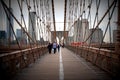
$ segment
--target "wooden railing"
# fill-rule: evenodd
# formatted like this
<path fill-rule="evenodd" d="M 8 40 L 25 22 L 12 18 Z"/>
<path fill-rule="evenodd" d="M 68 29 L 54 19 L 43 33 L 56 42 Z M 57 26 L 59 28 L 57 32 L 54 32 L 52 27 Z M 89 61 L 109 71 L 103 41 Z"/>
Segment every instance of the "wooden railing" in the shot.
<path fill-rule="evenodd" d="M 21 50 L 16 51 L 8 53 L 0 54 L 0 80 L 5 79 L 9 80 L 19 71 L 24 68 L 28 66 L 32 63 L 33 63 L 39 58 L 41 58 L 39 57 L 47 52 L 47 48 L 45 46 L 43 47 L 38 47 L 32 48 Z"/>
<path fill-rule="evenodd" d="M 115 51 L 108 50 L 104 49 L 100 49 L 92 47 L 79 47 L 71 46 L 67 46 L 67 48 L 71 50 L 75 53 L 86 59 L 88 61 L 92 63 L 102 69 L 107 72 L 115 78 L 115 77 L 119 77 L 120 75 L 120 55 L 116 53 L 115 52 Z"/>

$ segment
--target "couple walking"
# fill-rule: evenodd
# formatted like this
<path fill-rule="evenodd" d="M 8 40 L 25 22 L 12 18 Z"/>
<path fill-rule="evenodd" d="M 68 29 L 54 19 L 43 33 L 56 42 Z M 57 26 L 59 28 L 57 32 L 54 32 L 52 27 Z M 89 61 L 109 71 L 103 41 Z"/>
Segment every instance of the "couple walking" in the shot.
<path fill-rule="evenodd" d="M 53 44 L 51 43 L 48 44 L 48 49 L 50 54 L 52 50 L 52 47 L 54 49 L 54 53 L 56 53 L 56 49 L 58 48 L 58 51 L 59 53 L 60 45 L 55 42 Z"/>

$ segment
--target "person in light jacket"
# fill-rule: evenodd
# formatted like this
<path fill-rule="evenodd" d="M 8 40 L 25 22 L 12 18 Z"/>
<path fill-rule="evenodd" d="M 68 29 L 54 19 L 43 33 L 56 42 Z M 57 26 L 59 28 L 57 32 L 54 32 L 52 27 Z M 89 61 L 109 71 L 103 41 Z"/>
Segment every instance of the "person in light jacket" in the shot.
<path fill-rule="evenodd" d="M 57 43 L 55 42 L 53 43 L 54 55 L 56 53 Z"/>

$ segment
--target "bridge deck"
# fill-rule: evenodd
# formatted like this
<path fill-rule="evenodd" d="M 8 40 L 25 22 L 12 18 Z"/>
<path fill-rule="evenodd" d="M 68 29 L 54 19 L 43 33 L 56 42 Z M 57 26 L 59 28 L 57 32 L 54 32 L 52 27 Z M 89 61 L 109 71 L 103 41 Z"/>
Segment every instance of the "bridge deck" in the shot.
<path fill-rule="evenodd" d="M 72 52 L 65 48 L 61 48 L 60 52 L 59 53 L 57 52 L 56 54 L 52 53 L 53 54 L 47 54 L 41 57 L 36 63 L 32 64 L 27 68 L 23 69 L 22 71 L 18 73 L 14 79 L 15 80 L 111 80 L 109 76 L 105 72 L 94 66 L 90 63 L 85 61 L 84 59 L 76 55 Z"/>

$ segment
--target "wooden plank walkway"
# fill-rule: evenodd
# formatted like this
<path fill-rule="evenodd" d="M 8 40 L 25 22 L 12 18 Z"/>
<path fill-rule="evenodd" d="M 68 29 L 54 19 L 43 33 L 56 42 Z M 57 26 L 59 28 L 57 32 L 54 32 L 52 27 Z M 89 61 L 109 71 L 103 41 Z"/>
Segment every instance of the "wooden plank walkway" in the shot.
<path fill-rule="evenodd" d="M 94 66 L 90 63 L 85 61 L 85 60 L 77 55 L 73 54 L 74 53 L 65 48 L 61 48 L 60 52 L 56 52 L 56 54 L 53 53 L 51 54 L 48 53 L 40 58 L 36 63 L 32 64 L 28 67 L 24 69 L 16 75 L 16 77 L 12 80 L 113 80 L 106 74 L 107 73 Z"/>

